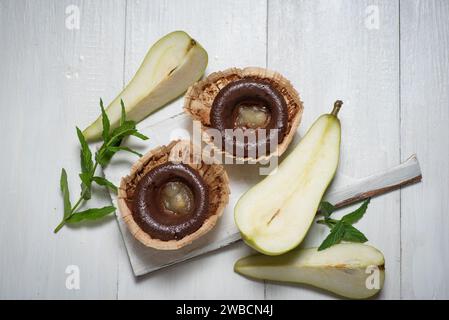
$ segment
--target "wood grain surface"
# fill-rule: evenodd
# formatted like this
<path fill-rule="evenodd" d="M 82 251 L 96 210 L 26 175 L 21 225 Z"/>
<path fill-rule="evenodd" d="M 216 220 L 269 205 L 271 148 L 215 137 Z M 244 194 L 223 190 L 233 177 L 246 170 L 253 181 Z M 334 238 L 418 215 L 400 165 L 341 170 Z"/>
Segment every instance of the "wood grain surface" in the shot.
<path fill-rule="evenodd" d="M 330 110 L 335 99 L 342 99 L 345 103 L 340 114 L 343 128 L 341 161 L 335 185 L 344 185 L 351 181 L 399 164 L 412 154 L 417 153 L 423 173 L 423 182 L 374 199 L 365 218 L 358 224 L 373 244 L 385 253 L 387 282 L 379 298 L 421 298 L 436 299 L 449 298 L 449 278 L 444 274 L 449 261 L 448 211 L 449 175 L 449 2 L 444 0 L 249 0 L 206 1 L 158 0 L 0 0 L 0 59 L 2 63 L 0 75 L 0 151 L 1 197 L 2 203 L 0 231 L 0 298 L 188 299 L 213 298 L 294 299 L 335 298 L 323 292 L 303 287 L 252 282 L 233 273 L 234 261 L 251 251 L 243 243 L 237 244 L 222 251 L 137 279 L 133 277 L 117 225 L 112 217 L 101 222 L 63 229 L 57 236 L 51 232 L 62 217 L 62 204 L 58 184 L 61 167 L 66 167 L 73 198 L 79 191 L 79 153 L 74 126 L 86 127 L 98 114 L 98 101 L 101 96 L 108 103 L 131 78 L 151 44 L 166 33 L 179 29 L 187 31 L 205 47 L 209 54 L 208 73 L 234 66 L 266 66 L 282 73 L 290 79 L 301 95 L 305 108 L 299 134 L 303 135 L 316 116 Z M 179 99 L 142 122 L 141 127 L 181 112 L 183 102 Z M 67 266 L 78 266 L 80 273 L 80 290 L 66 289 Z M 303 245 L 317 245 L 325 236 L 326 228 L 317 225 Z M 80 12 L 80 29 L 67 29 L 66 20 L 73 7 Z M 109 202 L 107 194 L 101 192 L 89 205 L 101 205 Z"/>

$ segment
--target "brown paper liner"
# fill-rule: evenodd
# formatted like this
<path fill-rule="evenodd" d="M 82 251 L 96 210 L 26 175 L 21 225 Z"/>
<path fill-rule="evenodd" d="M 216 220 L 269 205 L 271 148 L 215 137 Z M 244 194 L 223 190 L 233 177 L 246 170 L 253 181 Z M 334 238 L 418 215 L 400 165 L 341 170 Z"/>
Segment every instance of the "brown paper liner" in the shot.
<path fill-rule="evenodd" d="M 228 202 L 230 193 L 228 176 L 222 165 L 216 164 L 207 164 L 202 161 L 198 163 L 193 162 L 193 157 L 199 157 L 199 150 L 188 141 L 177 141 L 172 141 L 169 145 L 158 147 L 150 151 L 141 158 L 132 166 L 130 174 L 122 178 L 118 193 L 118 205 L 121 216 L 133 236 L 146 246 L 161 250 L 175 250 L 184 247 L 205 234 L 213 228 L 222 214 Z M 181 239 L 165 241 L 153 238 L 139 227 L 133 218 L 131 210 L 128 206 L 127 201 L 133 193 L 138 182 L 143 176 L 153 168 L 172 159 L 174 152 L 184 158 L 183 163 L 189 165 L 201 175 L 209 189 L 209 216 L 200 228 L 193 233 L 188 235 Z M 193 152 L 186 152 L 186 150 L 193 150 Z M 188 156 L 189 161 L 185 161 Z"/>
<path fill-rule="evenodd" d="M 203 132 L 202 137 L 205 142 L 212 146 L 214 150 L 231 157 L 246 161 L 247 160 L 259 161 L 268 159 L 274 155 L 281 156 L 285 151 L 292 140 L 300 123 L 303 111 L 303 105 L 298 93 L 287 79 L 277 72 L 259 67 L 248 67 L 243 69 L 233 68 L 213 73 L 203 80 L 198 82 L 189 88 L 185 95 L 184 111 L 194 119 L 201 122 Z M 288 114 L 288 125 L 286 133 L 283 140 L 271 154 L 260 156 L 256 159 L 248 158 L 238 158 L 216 147 L 207 134 L 206 130 L 210 128 L 210 111 L 214 100 L 219 91 L 229 83 L 246 77 L 261 79 L 268 81 L 278 89 L 284 98 L 287 104 Z"/>

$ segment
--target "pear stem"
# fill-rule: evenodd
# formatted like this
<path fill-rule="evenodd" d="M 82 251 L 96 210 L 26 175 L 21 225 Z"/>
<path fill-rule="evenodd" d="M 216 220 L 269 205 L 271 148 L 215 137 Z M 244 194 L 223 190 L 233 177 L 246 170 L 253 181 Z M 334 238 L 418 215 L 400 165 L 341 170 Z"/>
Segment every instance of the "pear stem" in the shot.
<path fill-rule="evenodd" d="M 344 103 L 340 100 L 336 100 L 338 101 L 335 101 L 333 111 L 332 109 L 331 115 L 333 115 L 337 117 L 340 110 L 343 104 Z"/>

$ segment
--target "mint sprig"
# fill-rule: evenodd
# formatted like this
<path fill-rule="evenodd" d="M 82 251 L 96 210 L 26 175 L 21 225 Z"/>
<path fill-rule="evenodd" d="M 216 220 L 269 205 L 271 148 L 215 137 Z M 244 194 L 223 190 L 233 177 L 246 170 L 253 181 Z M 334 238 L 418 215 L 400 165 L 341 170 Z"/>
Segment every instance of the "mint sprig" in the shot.
<path fill-rule="evenodd" d="M 362 243 L 368 241 L 365 235 L 353 226 L 352 225 L 361 219 L 366 212 L 370 199 L 366 199 L 359 208 L 352 212 L 343 216 L 340 220 L 332 219 L 331 215 L 337 208 L 328 202 L 323 201 L 320 205 L 319 211 L 323 215 L 324 219 L 316 221 L 317 223 L 326 225 L 331 229 L 330 234 L 325 239 L 319 247 L 317 251 L 321 251 L 343 241 Z"/>
<path fill-rule="evenodd" d="M 141 156 L 141 154 L 133 150 L 128 147 L 120 146 L 124 138 L 130 136 L 135 136 L 145 141 L 149 138 L 137 131 L 135 121 L 126 120 L 126 113 L 123 101 L 121 101 L 121 117 L 119 126 L 111 131 L 110 126 L 110 122 L 103 105 L 103 101 L 100 98 L 100 106 L 102 114 L 102 119 L 103 131 L 102 133 L 103 143 L 93 157 L 90 149 L 80 129 L 76 128 L 78 139 L 80 143 L 80 156 L 81 172 L 79 175 L 81 182 L 81 192 L 79 198 L 72 207 L 70 199 L 70 195 L 67 176 L 65 169 L 61 170 L 60 185 L 63 198 L 64 208 L 64 213 L 63 218 L 59 225 L 53 230 L 55 234 L 66 224 L 76 223 L 87 220 L 96 220 L 104 217 L 115 211 L 115 206 L 106 206 L 102 208 L 93 208 L 82 211 L 77 211 L 82 203 L 90 199 L 92 194 L 92 184 L 95 183 L 117 192 L 117 187 L 111 182 L 104 177 L 96 176 L 95 173 L 99 164 L 103 167 L 107 165 L 115 154 L 120 151 L 126 151 Z"/>

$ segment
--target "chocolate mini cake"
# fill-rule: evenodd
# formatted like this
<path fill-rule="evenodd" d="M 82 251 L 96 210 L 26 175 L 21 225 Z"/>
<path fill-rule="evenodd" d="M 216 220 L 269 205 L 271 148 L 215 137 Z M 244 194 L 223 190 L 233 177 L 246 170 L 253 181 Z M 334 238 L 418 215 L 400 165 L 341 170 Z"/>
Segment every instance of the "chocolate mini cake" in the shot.
<path fill-rule="evenodd" d="M 229 199 L 229 186 L 228 177 L 222 166 L 217 164 L 207 164 L 201 160 L 189 141 L 174 141 L 167 146 L 162 146 L 150 151 L 133 166 L 130 174 L 122 179 L 118 197 L 118 204 L 122 217 L 132 234 L 141 242 L 147 246 L 162 250 L 174 250 L 185 246 L 206 233 L 213 228 L 216 223 Z M 193 159 L 197 160 L 196 164 Z"/>
<path fill-rule="evenodd" d="M 203 140 L 221 152 L 238 159 L 258 161 L 276 155 L 280 156 L 284 152 L 291 141 L 301 120 L 303 106 L 298 94 L 287 79 L 276 72 L 260 68 L 250 67 L 252 68 L 238 69 L 234 68 L 212 74 L 189 89 L 185 97 L 184 109 L 193 119 L 201 122 L 203 131 Z M 217 129 L 221 137 L 219 145 L 216 139 L 210 134 L 211 129 Z M 244 137 L 239 139 L 239 134 Z"/>

